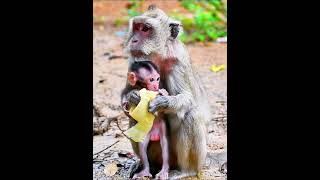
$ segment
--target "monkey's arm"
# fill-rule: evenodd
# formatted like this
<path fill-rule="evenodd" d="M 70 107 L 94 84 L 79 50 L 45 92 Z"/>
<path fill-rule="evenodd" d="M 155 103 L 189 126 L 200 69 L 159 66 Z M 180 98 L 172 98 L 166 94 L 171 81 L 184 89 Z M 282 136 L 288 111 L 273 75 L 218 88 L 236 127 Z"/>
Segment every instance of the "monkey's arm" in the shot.
<path fill-rule="evenodd" d="M 140 102 L 140 98 L 139 91 L 131 88 L 128 84 L 127 84 L 125 88 L 121 93 L 121 105 L 122 109 L 127 116 L 130 117 L 132 117 L 129 114 L 129 110 L 131 105 L 135 105 L 135 106 Z"/>
<path fill-rule="evenodd" d="M 156 111 L 161 110 L 169 110 L 169 112 L 176 112 L 180 110 L 181 109 L 188 109 L 185 107 L 190 107 L 188 106 L 192 105 L 192 94 L 187 92 L 183 92 L 174 96 L 158 96 L 152 101 L 151 102 L 149 106 L 149 112 L 155 113 Z"/>
<path fill-rule="evenodd" d="M 192 92 L 192 88 L 193 84 L 191 83 L 192 79 L 189 79 L 193 77 L 188 73 L 191 72 L 190 66 L 184 66 L 180 65 L 184 68 L 180 68 L 179 66 L 175 66 L 170 75 L 171 78 L 167 79 L 166 84 L 167 82 L 167 87 L 171 87 L 168 91 L 175 92 L 176 95 L 168 96 L 158 96 L 152 101 L 151 102 L 149 106 L 149 112 L 155 113 L 156 111 L 160 110 L 164 110 L 164 112 L 183 112 L 187 110 L 190 106 L 194 104 L 194 98 Z"/>
<path fill-rule="evenodd" d="M 190 65 L 181 64 L 177 64 L 171 72 L 167 77 L 165 81 L 167 89 L 173 95 L 169 96 L 158 96 L 150 103 L 149 108 L 149 112 L 154 113 L 159 110 L 164 110 L 164 112 L 179 112 L 180 114 L 184 114 L 183 112 L 187 111 L 194 103 L 194 98 L 193 94 L 194 88 L 194 83 L 193 75 L 189 73 L 193 71 L 192 70 Z"/>
<path fill-rule="evenodd" d="M 127 103 L 135 105 L 139 104 L 140 100 L 140 97 L 139 90 L 133 89 L 129 87 L 127 87 L 122 91 L 121 96 L 121 104 L 122 106 Z"/>

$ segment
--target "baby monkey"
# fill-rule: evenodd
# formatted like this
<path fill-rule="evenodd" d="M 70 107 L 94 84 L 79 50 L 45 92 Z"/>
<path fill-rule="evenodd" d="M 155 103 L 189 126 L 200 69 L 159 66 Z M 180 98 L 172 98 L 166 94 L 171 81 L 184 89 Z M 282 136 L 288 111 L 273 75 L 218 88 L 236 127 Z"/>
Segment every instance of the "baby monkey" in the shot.
<path fill-rule="evenodd" d="M 143 142 L 138 142 L 139 151 L 138 155 L 143 165 L 143 169 L 138 173 L 134 174 L 133 179 L 137 179 L 145 177 L 152 177 L 150 170 L 148 158 L 147 153 L 147 148 L 150 141 L 160 141 L 160 143 L 162 154 L 162 168 L 158 174 L 156 174 L 156 179 L 168 179 L 169 165 L 169 155 L 167 134 L 166 129 L 166 125 L 164 119 L 162 118 L 161 113 L 157 114 L 150 131 L 145 138 Z M 128 77 L 128 81 L 132 88 L 139 90 L 145 88 L 148 90 L 155 91 L 159 92 L 159 95 L 163 95 L 168 96 L 168 92 L 164 89 L 159 90 L 160 80 L 160 75 L 158 70 L 156 66 L 150 61 L 140 61 L 138 62 L 134 62 L 131 66 L 129 70 Z M 130 108 L 128 106 L 124 108 L 127 110 Z"/>

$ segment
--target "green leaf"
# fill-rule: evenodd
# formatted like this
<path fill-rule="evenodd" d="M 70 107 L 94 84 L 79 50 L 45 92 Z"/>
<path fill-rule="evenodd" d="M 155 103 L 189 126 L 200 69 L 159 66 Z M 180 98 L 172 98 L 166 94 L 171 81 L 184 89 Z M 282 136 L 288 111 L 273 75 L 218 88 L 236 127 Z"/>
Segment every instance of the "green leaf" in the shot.
<path fill-rule="evenodd" d="M 205 39 L 205 36 L 201 34 L 199 35 L 198 35 L 197 39 L 201 41 L 202 43 Z"/>
<path fill-rule="evenodd" d="M 136 10 L 129 9 L 128 12 L 129 16 L 131 16 L 131 17 L 139 15 L 139 12 L 135 11 Z"/>
<path fill-rule="evenodd" d="M 185 42 L 187 38 L 187 37 L 184 33 L 180 35 L 179 38 L 182 42 Z"/>
<path fill-rule="evenodd" d="M 184 34 L 180 36 L 180 40 L 184 42 L 204 41 L 217 39 L 219 37 L 223 37 L 227 35 L 226 28 L 227 30 L 226 23 L 218 16 L 221 14 L 226 14 L 226 5 L 220 0 L 181 0 L 181 5 L 190 11 L 194 13 L 193 18 L 186 17 L 182 14 L 176 13 L 175 18 L 180 21 L 183 25 L 184 29 Z"/>
<path fill-rule="evenodd" d="M 227 32 L 225 31 L 218 31 L 217 34 L 218 37 L 223 37 L 227 36 Z"/>
<path fill-rule="evenodd" d="M 217 31 L 213 28 L 209 29 L 207 29 L 206 31 L 207 35 L 211 38 L 209 39 L 215 40 L 218 36 Z"/>

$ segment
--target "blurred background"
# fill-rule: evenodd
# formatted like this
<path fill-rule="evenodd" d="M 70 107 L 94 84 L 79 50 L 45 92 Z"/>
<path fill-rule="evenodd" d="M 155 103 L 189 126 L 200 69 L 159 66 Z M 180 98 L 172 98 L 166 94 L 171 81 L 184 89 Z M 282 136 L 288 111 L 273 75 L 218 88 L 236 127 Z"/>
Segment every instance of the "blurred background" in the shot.
<path fill-rule="evenodd" d="M 105 30 L 106 28 L 117 27 L 121 27 L 126 28 L 129 19 L 134 16 L 141 14 L 150 4 L 156 4 L 170 16 L 182 22 L 184 28 L 184 32 L 180 38 L 181 41 L 185 43 L 214 41 L 219 38 L 227 36 L 227 1 L 217 0 L 197 1 L 195 0 L 144 0 L 115 1 L 105 0 L 94 0 L 93 20 L 95 27 L 101 30 Z"/>
<path fill-rule="evenodd" d="M 93 179 L 125 179 L 129 176 L 128 172 L 130 167 L 137 159 L 132 150 L 129 140 L 123 136 L 122 131 L 128 129 L 128 119 L 122 113 L 120 106 L 120 94 L 125 85 L 127 69 L 127 56 L 123 50 L 123 45 L 124 39 L 127 29 L 129 19 L 145 11 L 150 4 L 155 4 L 168 15 L 182 22 L 184 30 L 183 34 L 178 38 L 185 43 L 191 57 L 191 62 L 195 69 L 199 74 L 208 94 L 213 116 L 208 128 L 208 141 L 207 148 L 209 153 L 207 159 L 203 172 L 205 179 L 209 179 L 226 180 L 226 174 L 219 169 L 219 162 L 224 158 L 227 147 L 227 65 L 227 0 L 108 0 L 93 0 L 93 108 Z"/>

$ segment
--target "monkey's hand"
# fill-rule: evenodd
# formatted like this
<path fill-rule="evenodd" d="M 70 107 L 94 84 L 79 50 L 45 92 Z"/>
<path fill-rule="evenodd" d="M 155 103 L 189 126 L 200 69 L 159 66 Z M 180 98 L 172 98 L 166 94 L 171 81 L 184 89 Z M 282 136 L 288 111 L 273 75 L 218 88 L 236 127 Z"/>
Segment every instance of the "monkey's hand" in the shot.
<path fill-rule="evenodd" d="M 162 110 L 168 108 L 170 104 L 170 96 L 158 96 L 150 102 L 149 107 L 149 112 L 154 113 L 159 110 Z"/>
<path fill-rule="evenodd" d="M 129 103 L 134 105 L 138 105 L 140 101 L 141 98 L 140 97 L 139 91 L 137 90 L 133 90 L 131 91 L 127 94 L 127 98 Z"/>
<path fill-rule="evenodd" d="M 164 96 L 168 96 L 170 94 L 164 89 L 160 89 L 159 92 L 160 95 Z"/>

